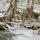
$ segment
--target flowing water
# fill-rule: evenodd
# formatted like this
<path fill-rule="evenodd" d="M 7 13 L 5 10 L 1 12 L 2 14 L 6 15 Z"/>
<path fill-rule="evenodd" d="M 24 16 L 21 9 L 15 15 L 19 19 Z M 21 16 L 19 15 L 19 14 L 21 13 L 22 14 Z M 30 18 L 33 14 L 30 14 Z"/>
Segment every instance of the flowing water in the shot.
<path fill-rule="evenodd" d="M 40 35 L 36 34 L 33 34 L 33 30 L 25 30 L 23 29 L 19 30 L 20 29 L 13 31 L 14 30 L 10 30 L 10 32 L 8 32 L 0 31 L 0 40 L 40 40 Z"/>
<path fill-rule="evenodd" d="M 17 25 L 18 23 L 15 23 L 14 26 L 16 26 L 16 27 L 13 27 L 13 24 L 12 27 L 9 27 L 9 32 L 6 32 L 6 31 L 0 31 L 0 40 L 40 40 L 40 35 L 38 35 L 38 31 L 37 30 L 25 29 L 25 28 L 21 28 L 21 27 L 19 27 L 20 25 Z M 19 28 L 18 27 L 19 27 Z"/>

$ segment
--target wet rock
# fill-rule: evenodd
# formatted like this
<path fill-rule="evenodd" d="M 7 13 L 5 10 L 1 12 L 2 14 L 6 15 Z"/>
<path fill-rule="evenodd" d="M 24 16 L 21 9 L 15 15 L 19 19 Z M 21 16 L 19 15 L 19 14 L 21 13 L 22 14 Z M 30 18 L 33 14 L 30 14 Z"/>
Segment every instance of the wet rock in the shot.
<path fill-rule="evenodd" d="M 38 30 L 38 34 L 40 35 L 40 27 Z"/>
<path fill-rule="evenodd" d="M 0 26 L 0 30 L 6 30 L 1 26 Z"/>

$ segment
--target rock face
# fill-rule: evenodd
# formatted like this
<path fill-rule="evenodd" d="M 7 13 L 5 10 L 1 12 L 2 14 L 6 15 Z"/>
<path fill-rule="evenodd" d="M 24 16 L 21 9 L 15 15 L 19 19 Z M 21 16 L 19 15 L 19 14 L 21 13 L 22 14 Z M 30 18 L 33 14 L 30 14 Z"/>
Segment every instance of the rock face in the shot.
<path fill-rule="evenodd" d="M 28 0 L 19 0 L 19 2 L 17 4 L 17 10 L 20 12 L 24 11 L 22 10 L 27 10 L 28 4 Z"/>
<path fill-rule="evenodd" d="M 10 6 L 10 0 L 0 0 L 0 17 L 3 17 L 9 8 Z"/>
<path fill-rule="evenodd" d="M 34 6 L 33 11 L 34 12 L 40 13 L 40 0 L 35 0 L 34 4 L 35 2 Z"/>

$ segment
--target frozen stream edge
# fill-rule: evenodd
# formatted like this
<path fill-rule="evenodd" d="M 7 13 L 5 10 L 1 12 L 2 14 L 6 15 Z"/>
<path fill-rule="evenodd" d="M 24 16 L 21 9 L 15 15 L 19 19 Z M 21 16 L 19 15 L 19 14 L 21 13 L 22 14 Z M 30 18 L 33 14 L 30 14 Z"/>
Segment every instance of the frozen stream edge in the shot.
<path fill-rule="evenodd" d="M 28 30 L 20 29 L 21 30 L 17 29 L 17 30 L 12 31 L 14 30 L 10 30 L 10 32 L 12 35 L 12 40 L 40 40 L 40 36 L 38 35 L 37 34 L 37 33 L 35 35 L 33 34 L 33 30 L 30 30 L 26 29 Z M 36 32 L 38 32 L 36 31 L 34 31 Z"/>

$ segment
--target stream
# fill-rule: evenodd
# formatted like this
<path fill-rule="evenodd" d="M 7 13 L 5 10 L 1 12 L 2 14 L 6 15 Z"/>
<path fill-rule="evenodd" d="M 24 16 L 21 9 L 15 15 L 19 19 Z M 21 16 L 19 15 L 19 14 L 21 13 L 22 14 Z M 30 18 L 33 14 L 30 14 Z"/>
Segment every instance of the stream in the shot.
<path fill-rule="evenodd" d="M 29 29 L 30 30 L 26 29 L 27 30 L 23 29 L 15 29 L 17 30 L 12 31 L 14 30 L 10 30 L 9 32 L 0 31 L 0 40 L 40 40 L 40 35 L 37 34 L 37 30 L 31 30 Z M 33 32 L 33 31 L 34 31 L 34 35 Z"/>

